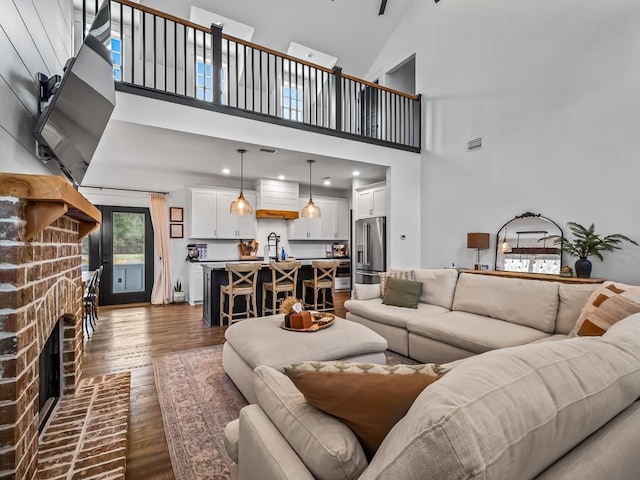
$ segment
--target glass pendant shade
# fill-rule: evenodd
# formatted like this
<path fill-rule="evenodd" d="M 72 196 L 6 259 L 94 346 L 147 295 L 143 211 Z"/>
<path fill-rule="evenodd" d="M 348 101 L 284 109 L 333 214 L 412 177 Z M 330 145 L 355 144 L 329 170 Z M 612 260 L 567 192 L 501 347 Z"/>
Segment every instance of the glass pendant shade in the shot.
<path fill-rule="evenodd" d="M 246 200 L 242 192 L 238 195 L 238 198 L 231 202 L 230 207 L 230 213 L 237 215 L 247 215 L 252 213 L 252 207 L 250 203 Z"/>
<path fill-rule="evenodd" d="M 301 212 L 302 217 L 305 218 L 316 218 L 320 217 L 320 208 L 310 199 L 308 203 L 304 206 Z"/>
<path fill-rule="evenodd" d="M 236 215 L 248 215 L 252 213 L 252 207 L 250 203 L 246 200 L 243 194 L 243 156 L 246 151 L 247 150 L 241 149 L 238 150 L 241 156 L 241 186 L 239 196 L 235 200 L 231 202 L 230 207 L 230 213 Z"/>
<path fill-rule="evenodd" d="M 317 218 L 321 216 L 320 208 L 313 202 L 312 198 L 311 171 L 314 160 L 306 160 L 309 164 L 309 200 L 307 204 L 303 208 L 301 211 L 301 216 L 304 218 Z"/>

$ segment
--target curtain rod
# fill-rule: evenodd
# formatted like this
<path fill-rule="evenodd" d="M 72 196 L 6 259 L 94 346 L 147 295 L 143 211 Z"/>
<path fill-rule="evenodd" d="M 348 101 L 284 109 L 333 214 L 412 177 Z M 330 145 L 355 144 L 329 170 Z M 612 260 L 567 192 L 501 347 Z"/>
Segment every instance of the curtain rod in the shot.
<path fill-rule="evenodd" d="M 170 194 L 168 193 L 170 192 L 151 191 L 147 190 L 133 189 L 124 188 L 110 187 L 95 186 L 87 185 L 80 185 L 80 188 L 89 188 L 102 190 L 107 189 L 107 190 L 126 191 L 132 192 L 149 193 L 156 193 L 166 195 Z"/>

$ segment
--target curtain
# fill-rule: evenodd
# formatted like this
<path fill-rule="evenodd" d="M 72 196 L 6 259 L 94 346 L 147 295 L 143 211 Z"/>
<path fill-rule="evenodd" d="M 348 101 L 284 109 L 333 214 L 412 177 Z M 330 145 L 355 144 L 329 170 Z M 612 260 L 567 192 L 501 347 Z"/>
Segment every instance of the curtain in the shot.
<path fill-rule="evenodd" d="M 150 208 L 151 216 L 154 232 L 154 242 L 156 259 L 155 264 L 155 275 L 151 298 L 151 303 L 157 305 L 172 303 L 172 282 L 170 248 L 169 229 L 168 209 L 165 195 L 156 193 L 150 195 Z"/>

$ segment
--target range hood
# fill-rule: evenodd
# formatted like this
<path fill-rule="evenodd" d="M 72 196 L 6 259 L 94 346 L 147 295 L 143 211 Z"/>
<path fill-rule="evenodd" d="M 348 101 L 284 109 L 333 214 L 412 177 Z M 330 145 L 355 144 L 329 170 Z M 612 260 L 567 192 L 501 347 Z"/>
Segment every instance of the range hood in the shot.
<path fill-rule="evenodd" d="M 256 218 L 276 218 L 288 220 L 298 219 L 299 215 L 299 184 L 296 182 L 268 179 L 259 179 L 256 185 L 257 199 Z"/>

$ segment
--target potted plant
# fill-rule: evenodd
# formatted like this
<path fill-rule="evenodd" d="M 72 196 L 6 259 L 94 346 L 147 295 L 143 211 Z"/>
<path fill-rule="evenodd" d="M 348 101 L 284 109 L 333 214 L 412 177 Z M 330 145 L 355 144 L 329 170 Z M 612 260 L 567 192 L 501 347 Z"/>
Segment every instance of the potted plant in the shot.
<path fill-rule="evenodd" d="M 184 303 L 186 299 L 186 292 L 183 291 L 181 282 L 177 279 L 175 286 L 174 284 L 173 293 L 173 303 Z"/>
<path fill-rule="evenodd" d="M 554 235 L 546 237 L 539 240 L 552 240 L 554 244 L 561 245 L 561 249 L 566 253 L 574 257 L 579 257 L 575 264 L 575 268 L 576 276 L 580 278 L 589 278 L 592 270 L 592 264 L 588 257 L 595 256 L 602 261 L 603 259 L 602 252 L 610 252 L 621 248 L 620 244 L 625 241 L 638 246 L 639 244 L 635 241 L 622 234 L 613 234 L 602 237 L 600 234 L 595 233 L 595 228 L 593 223 L 587 228 L 580 224 L 575 222 L 568 222 L 567 224 L 575 238 L 571 241 L 564 236 Z"/>

